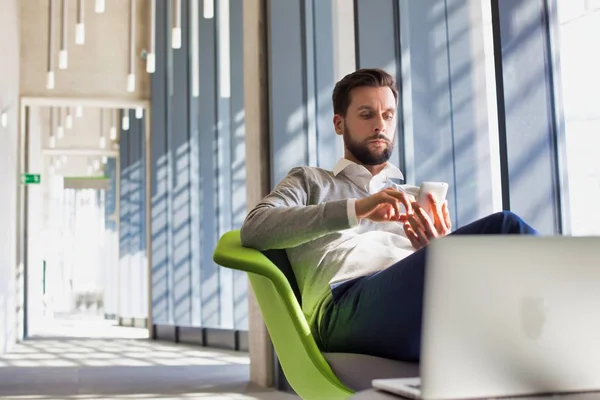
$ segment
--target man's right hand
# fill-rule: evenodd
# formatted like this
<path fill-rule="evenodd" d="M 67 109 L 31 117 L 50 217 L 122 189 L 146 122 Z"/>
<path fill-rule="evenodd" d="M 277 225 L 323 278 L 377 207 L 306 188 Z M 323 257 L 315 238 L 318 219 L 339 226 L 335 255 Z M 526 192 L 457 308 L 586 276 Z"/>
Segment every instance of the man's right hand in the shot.
<path fill-rule="evenodd" d="M 408 194 L 397 190 L 393 188 L 387 188 L 373 195 L 362 199 L 356 200 L 355 205 L 356 215 L 358 219 L 367 219 L 375 222 L 396 221 L 400 220 L 401 215 L 412 214 L 411 202 Z M 401 209 L 401 204 L 404 208 L 404 214 Z"/>

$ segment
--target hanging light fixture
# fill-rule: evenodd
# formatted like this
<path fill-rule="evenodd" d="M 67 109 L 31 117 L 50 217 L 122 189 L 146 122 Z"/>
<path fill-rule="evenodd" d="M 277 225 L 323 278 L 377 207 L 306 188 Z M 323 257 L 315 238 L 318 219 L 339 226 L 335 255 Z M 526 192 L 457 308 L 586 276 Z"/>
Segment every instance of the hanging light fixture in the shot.
<path fill-rule="evenodd" d="M 106 138 L 104 134 L 104 109 L 100 108 L 100 139 L 99 144 L 101 149 L 105 149 L 106 147 Z"/>
<path fill-rule="evenodd" d="M 59 69 L 63 70 L 67 68 L 68 64 L 67 38 L 67 20 L 68 4 L 68 0 L 61 0 L 61 38 L 59 56 Z"/>
<path fill-rule="evenodd" d="M 135 117 L 138 119 L 142 119 L 143 117 L 143 113 L 144 111 L 142 107 L 136 107 L 135 112 Z"/>
<path fill-rule="evenodd" d="M 174 18 L 172 32 L 172 49 L 180 49 L 181 47 L 182 35 L 181 28 L 181 0 L 174 0 L 175 5 Z"/>
<path fill-rule="evenodd" d="M 55 170 L 54 159 L 50 157 L 49 170 L 50 175 L 54 175 L 55 174 Z"/>
<path fill-rule="evenodd" d="M 124 109 L 123 111 L 122 120 L 122 124 L 121 128 L 126 131 L 129 130 L 130 125 L 129 116 L 129 111 L 128 109 Z"/>
<path fill-rule="evenodd" d="M 83 107 L 81 106 L 77 106 L 75 111 L 75 115 L 77 118 L 81 118 L 83 115 Z"/>
<path fill-rule="evenodd" d="M 199 0 L 191 0 L 190 24 L 191 28 L 190 38 L 191 56 L 191 75 L 192 97 L 195 98 L 199 96 Z"/>
<path fill-rule="evenodd" d="M 105 4 L 105 0 L 95 0 L 95 12 L 98 13 L 104 13 L 106 9 Z"/>
<path fill-rule="evenodd" d="M 102 156 L 102 164 L 106 165 L 107 163 L 108 157 L 106 156 Z"/>
<path fill-rule="evenodd" d="M 85 42 L 85 27 L 84 23 L 85 11 L 85 5 L 84 0 L 77 0 L 77 11 L 76 28 L 75 43 L 78 45 L 83 45 Z"/>
<path fill-rule="evenodd" d="M 231 93 L 230 84 L 230 13 L 229 0 L 219 0 L 218 24 L 219 50 L 219 92 L 221 98 L 230 98 Z"/>
<path fill-rule="evenodd" d="M 156 22 L 156 0 L 150 0 L 150 26 L 149 51 L 146 57 L 146 71 L 149 73 L 155 73 L 155 44 Z"/>
<path fill-rule="evenodd" d="M 2 128 L 6 128 L 8 125 L 8 115 L 6 111 L 2 111 L 0 114 L 0 125 Z"/>
<path fill-rule="evenodd" d="M 111 125 L 110 130 L 109 137 L 111 141 L 116 141 L 117 139 L 117 128 L 116 130 L 117 110 L 112 108 L 111 113 Z"/>
<path fill-rule="evenodd" d="M 66 110 L 65 125 L 66 129 L 72 129 L 73 127 L 73 119 L 71 107 L 67 107 Z"/>
<path fill-rule="evenodd" d="M 127 91 L 131 92 L 135 91 L 135 27 L 135 12 L 136 0 L 130 0 L 130 29 L 129 36 L 130 34 L 129 47 L 129 73 L 127 77 Z"/>
<path fill-rule="evenodd" d="M 204 5 L 203 10 L 203 15 L 205 19 L 210 19 L 214 18 L 214 1 L 216 0 L 204 0 L 203 5 Z"/>
<path fill-rule="evenodd" d="M 62 114 L 62 107 L 59 107 L 58 110 L 58 118 L 57 135 L 56 135 L 58 139 L 62 139 L 64 136 L 64 130 Z"/>
<path fill-rule="evenodd" d="M 95 159 L 93 164 L 95 172 L 96 171 L 98 171 L 100 167 L 100 161 L 97 159 Z"/>
<path fill-rule="evenodd" d="M 48 33 L 47 56 L 47 70 L 46 89 L 54 89 L 55 85 L 55 80 L 53 60 L 54 43 L 53 36 L 54 27 L 53 24 L 54 23 L 53 18 L 54 0 L 49 0 L 48 19 Z"/>
<path fill-rule="evenodd" d="M 56 145 L 56 140 L 54 132 L 54 107 L 50 107 L 49 110 L 49 147 L 53 149 Z"/>

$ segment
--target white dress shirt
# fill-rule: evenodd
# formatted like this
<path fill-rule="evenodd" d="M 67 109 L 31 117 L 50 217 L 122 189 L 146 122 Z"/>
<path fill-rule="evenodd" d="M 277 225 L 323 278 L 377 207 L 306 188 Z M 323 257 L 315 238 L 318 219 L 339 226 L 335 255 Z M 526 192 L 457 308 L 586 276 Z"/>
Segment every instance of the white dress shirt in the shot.
<path fill-rule="evenodd" d="M 371 195 L 379 192 L 384 189 L 392 186 L 393 184 L 390 178 L 395 179 L 404 179 L 402 172 L 395 166 L 388 162 L 382 171 L 376 175 L 372 175 L 365 167 L 342 157 L 336 164 L 332 171 L 335 176 L 343 172 L 351 180 L 360 187 L 365 189 Z M 351 226 L 354 227 L 359 224 L 355 207 L 356 199 L 349 199 L 347 206 L 347 213 Z M 415 196 L 409 195 L 413 201 Z"/>

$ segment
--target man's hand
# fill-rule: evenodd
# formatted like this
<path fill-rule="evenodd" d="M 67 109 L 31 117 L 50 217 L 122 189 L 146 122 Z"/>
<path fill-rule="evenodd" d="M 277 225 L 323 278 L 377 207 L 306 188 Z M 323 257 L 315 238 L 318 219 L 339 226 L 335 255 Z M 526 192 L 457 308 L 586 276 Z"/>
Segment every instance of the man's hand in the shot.
<path fill-rule="evenodd" d="M 416 202 L 412 204 L 413 213 L 408 212 L 406 216 L 401 216 L 400 219 L 404 224 L 405 233 L 411 242 L 413 246 L 417 250 L 428 245 L 432 239 L 444 236 L 451 232 L 451 223 L 448 209 L 447 202 L 440 206 L 435 200 L 434 195 L 429 195 L 433 217 L 433 220 L 422 207 Z"/>
<path fill-rule="evenodd" d="M 412 211 L 411 203 L 409 197 L 406 193 L 397 190 L 393 188 L 387 188 L 375 194 L 365 198 L 357 200 L 355 204 L 356 215 L 358 219 L 367 219 L 376 222 L 399 221 L 402 215 L 410 214 Z M 404 207 L 406 214 L 401 212 L 401 205 Z"/>

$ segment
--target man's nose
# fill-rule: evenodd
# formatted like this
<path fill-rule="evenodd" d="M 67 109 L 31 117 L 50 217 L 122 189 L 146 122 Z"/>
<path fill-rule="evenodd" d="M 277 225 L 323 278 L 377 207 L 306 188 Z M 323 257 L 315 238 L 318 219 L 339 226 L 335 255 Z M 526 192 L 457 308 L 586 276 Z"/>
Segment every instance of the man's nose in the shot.
<path fill-rule="evenodd" d="M 381 133 L 385 132 L 385 124 L 383 118 L 376 118 L 374 126 L 374 132 L 377 132 Z"/>

